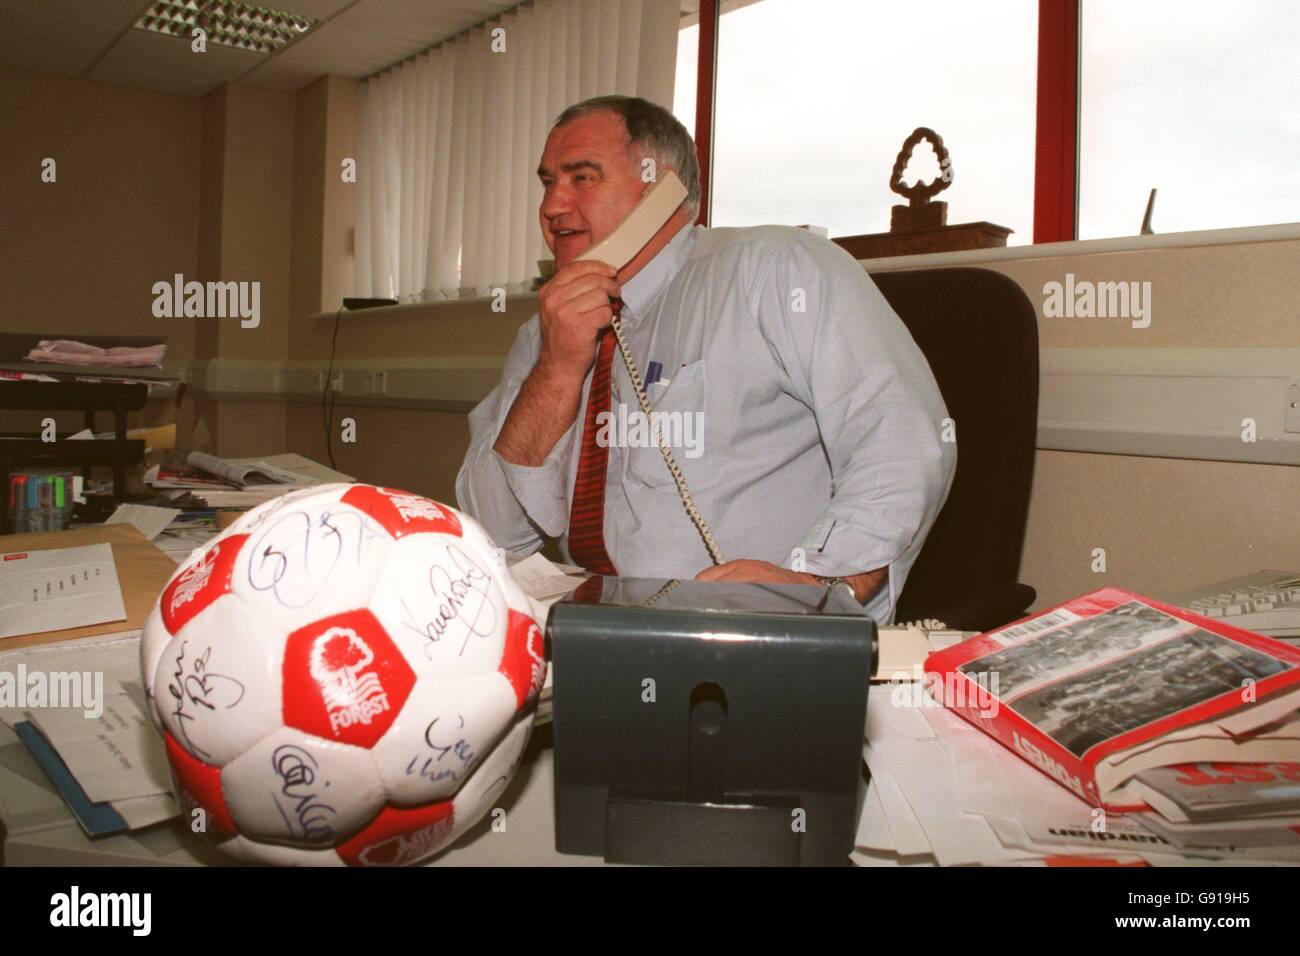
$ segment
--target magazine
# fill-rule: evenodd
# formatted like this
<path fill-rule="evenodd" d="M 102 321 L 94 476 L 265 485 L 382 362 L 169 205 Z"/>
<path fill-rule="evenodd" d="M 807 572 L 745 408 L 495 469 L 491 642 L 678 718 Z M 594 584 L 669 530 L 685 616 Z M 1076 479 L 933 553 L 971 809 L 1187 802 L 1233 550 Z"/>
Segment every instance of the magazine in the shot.
<path fill-rule="evenodd" d="M 262 460 L 229 460 L 201 452 L 189 452 L 183 464 L 176 461 L 168 461 L 147 471 L 146 480 L 153 487 L 163 489 L 224 489 L 245 490 L 267 486 L 302 486 L 316 484 L 315 479 L 276 466 Z"/>
<path fill-rule="evenodd" d="M 1211 822 L 1230 819 L 1300 815 L 1300 762 L 1279 762 L 1275 763 L 1200 763 L 1154 768 L 1136 775 L 1132 787 L 1167 820 L 1177 823 Z"/>

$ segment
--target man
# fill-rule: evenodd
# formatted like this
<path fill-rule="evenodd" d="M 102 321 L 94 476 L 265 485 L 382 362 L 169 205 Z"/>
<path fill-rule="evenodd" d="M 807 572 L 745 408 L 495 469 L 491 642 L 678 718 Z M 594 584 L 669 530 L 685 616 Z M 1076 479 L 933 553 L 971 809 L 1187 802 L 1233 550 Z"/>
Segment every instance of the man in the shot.
<path fill-rule="evenodd" d="M 621 575 L 808 584 L 842 579 L 879 622 L 889 623 L 907 575 L 948 492 L 955 466 L 956 445 L 940 440 L 946 410 L 928 365 L 908 332 L 860 266 L 834 244 L 792 227 L 709 229 L 693 225 L 701 193 L 694 143 L 668 111 L 635 97 L 601 97 L 569 107 L 551 129 L 538 170 L 544 189 L 539 221 L 557 270 L 539 294 L 540 311 L 519 331 L 499 385 L 470 415 L 471 445 L 456 484 L 460 506 L 479 520 L 502 548 L 535 552 L 545 536 L 562 537 L 565 553 L 588 569 Z M 688 198 L 631 261 L 620 269 L 576 257 L 614 231 L 659 173 L 671 168 L 688 188 Z M 631 380 L 609 330 L 616 307 L 659 425 L 684 423 L 669 440 L 693 501 L 715 536 L 725 561 L 717 566 L 687 511 L 651 431 L 610 426 L 642 416 Z"/>

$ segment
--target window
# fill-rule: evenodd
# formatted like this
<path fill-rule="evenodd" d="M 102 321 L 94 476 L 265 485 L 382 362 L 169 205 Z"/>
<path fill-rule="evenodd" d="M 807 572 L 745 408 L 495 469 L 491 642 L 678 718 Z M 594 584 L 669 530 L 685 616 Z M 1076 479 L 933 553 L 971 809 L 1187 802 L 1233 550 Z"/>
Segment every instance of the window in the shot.
<path fill-rule="evenodd" d="M 1300 178 L 1294 154 L 1300 139 L 1300 113 L 1294 104 L 1300 91 L 1300 20 L 1294 0 L 1253 0 L 1229 4 L 1216 0 L 1084 0 L 1081 19 L 1079 239 L 1137 234 L 1151 187 L 1158 189 L 1152 229 L 1161 233 L 1300 221 Z"/>
<path fill-rule="evenodd" d="M 929 126 L 941 135 L 952 156 L 953 184 L 938 198 L 949 203 L 949 223 L 986 220 L 1015 229 L 1010 244 L 1031 242 L 1037 42 L 1037 0 L 1005 0 L 996 4 L 930 1 L 906 4 L 864 3 L 859 0 L 763 0 L 720 17 L 713 166 L 713 225 L 736 226 L 771 223 L 822 225 L 834 236 L 888 231 L 891 206 L 905 201 L 887 188 L 891 169 L 903 140 L 918 126 Z M 694 126 L 697 25 L 681 31 L 674 112 L 691 130 Z"/>

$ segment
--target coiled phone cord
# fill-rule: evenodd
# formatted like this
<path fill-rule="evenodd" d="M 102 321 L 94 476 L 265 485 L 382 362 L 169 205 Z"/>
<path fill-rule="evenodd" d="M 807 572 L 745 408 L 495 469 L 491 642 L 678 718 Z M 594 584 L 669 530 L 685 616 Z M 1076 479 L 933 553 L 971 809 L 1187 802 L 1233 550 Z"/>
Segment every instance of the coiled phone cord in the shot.
<path fill-rule="evenodd" d="M 673 478 L 686 511 L 700 534 L 714 564 L 719 565 L 724 563 L 723 553 L 706 521 L 694 503 L 682 472 L 661 434 L 656 421 L 652 416 L 643 381 L 624 338 L 619 315 L 617 309 L 611 321 L 617 344 L 631 378 L 638 402 L 649 424 L 668 469 Z"/>
<path fill-rule="evenodd" d="M 694 503 L 684 476 L 662 436 L 652 415 L 643 381 L 623 335 L 620 316 L 616 310 L 611 321 L 617 344 L 630 376 L 638 402 L 650 426 L 660 451 L 679 492 L 679 496 L 689 516 L 700 534 L 715 566 L 725 562 L 722 551 L 706 521 Z M 904 627 L 917 627 L 923 630 L 948 630 L 943 622 L 933 619 L 925 619 L 900 625 Z M 675 579 L 670 581 L 645 602 L 645 606 L 651 606 L 681 583 Z"/>

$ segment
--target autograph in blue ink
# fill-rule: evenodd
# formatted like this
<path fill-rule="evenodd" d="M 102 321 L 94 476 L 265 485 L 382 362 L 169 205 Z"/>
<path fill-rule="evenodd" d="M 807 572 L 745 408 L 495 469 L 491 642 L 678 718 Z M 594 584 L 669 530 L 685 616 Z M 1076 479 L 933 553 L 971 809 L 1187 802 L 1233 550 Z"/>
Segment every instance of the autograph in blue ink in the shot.
<path fill-rule="evenodd" d="M 447 544 L 446 551 L 451 570 L 441 563 L 430 566 L 427 579 L 433 618 L 418 624 L 410 605 L 403 598 L 402 605 L 406 613 L 405 626 L 423 636 L 429 643 L 425 645 L 426 656 L 432 658 L 438 654 L 437 644 L 455 627 L 463 628 L 464 635 L 456 654 L 462 657 L 472 637 L 491 638 L 497 634 L 499 616 L 493 597 L 495 588 L 492 577 L 469 555 L 456 544 Z"/>
<path fill-rule="evenodd" d="M 321 787 L 317 787 L 317 761 L 303 748 L 293 745 L 281 745 L 274 750 L 271 757 L 273 771 L 280 780 L 280 795 L 287 799 L 290 809 L 297 821 L 296 829 L 285 809 L 284 802 L 276 798 L 276 806 L 290 833 L 298 833 L 305 839 L 315 842 L 327 842 L 333 839 L 334 833 L 332 818 L 338 815 L 336 808 L 321 801 L 318 791 L 328 787 L 328 781 Z"/>
<path fill-rule="evenodd" d="M 417 774 L 434 782 L 446 779 L 458 781 L 467 776 L 477 761 L 478 755 L 471 742 L 461 735 L 465 725 L 464 718 L 458 714 L 455 719 L 457 726 L 451 727 L 451 721 L 446 721 L 440 730 L 437 726 L 443 718 L 436 718 L 426 727 L 425 742 L 437 756 L 411 758 L 405 771 L 408 776 Z M 447 764 L 443 763 L 449 757 Z"/>
<path fill-rule="evenodd" d="M 313 519 L 311 514 L 301 511 L 286 514 L 267 527 L 254 542 L 248 569 L 248 584 L 257 591 L 270 591 L 284 608 L 302 608 L 314 602 L 331 583 L 336 569 L 355 569 L 363 567 L 367 543 L 383 536 L 376 525 L 364 515 L 350 511 L 331 512 L 326 509 Z"/>
<path fill-rule="evenodd" d="M 212 650 L 210 646 L 187 664 L 186 659 L 187 642 L 182 641 L 174 660 L 174 667 L 166 688 L 176 704 L 170 714 L 175 718 L 176 729 L 189 751 L 196 757 L 207 758 L 211 755 L 191 738 L 189 724 L 206 712 L 231 709 L 241 702 L 245 693 L 245 684 L 232 677 L 211 671 L 208 665 Z"/>

